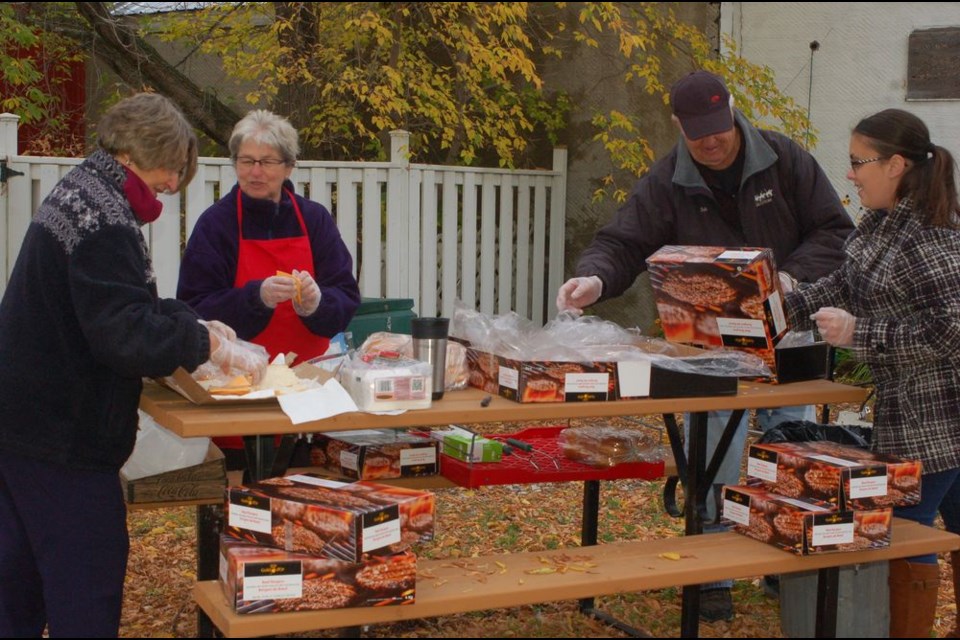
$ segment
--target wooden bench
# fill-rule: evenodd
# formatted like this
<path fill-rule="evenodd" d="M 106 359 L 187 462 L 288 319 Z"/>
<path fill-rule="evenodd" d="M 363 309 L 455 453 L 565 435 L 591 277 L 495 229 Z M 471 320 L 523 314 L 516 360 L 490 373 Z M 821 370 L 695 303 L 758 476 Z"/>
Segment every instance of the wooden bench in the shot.
<path fill-rule="evenodd" d="M 194 590 L 194 599 L 225 637 L 252 637 L 390 622 L 475 611 L 704 583 L 724 579 L 815 570 L 960 549 L 960 536 L 907 521 L 895 520 L 892 547 L 878 550 L 799 557 L 734 533 L 622 542 L 594 546 L 459 559 L 421 560 L 418 564 L 416 603 L 408 606 L 339 609 L 311 612 L 241 615 L 232 612 L 216 580 L 198 582 Z"/>

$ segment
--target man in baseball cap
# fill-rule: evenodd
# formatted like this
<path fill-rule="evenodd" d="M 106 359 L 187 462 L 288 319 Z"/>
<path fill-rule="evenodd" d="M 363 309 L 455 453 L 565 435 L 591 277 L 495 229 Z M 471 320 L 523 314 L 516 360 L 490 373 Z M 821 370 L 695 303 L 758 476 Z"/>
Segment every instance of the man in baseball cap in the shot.
<path fill-rule="evenodd" d="M 668 154 L 656 161 L 609 223 L 600 230 L 576 264 L 575 276 L 559 287 L 557 310 L 578 313 L 596 302 L 620 296 L 646 268 L 646 258 L 666 244 L 738 247 L 770 247 L 774 253 L 784 293 L 799 281 L 812 282 L 834 271 L 843 260 L 842 244 L 854 226 L 821 168 L 810 154 L 784 135 L 754 127 L 735 107 L 723 79 L 706 71 L 695 71 L 677 80 L 669 94 L 673 117 L 682 137 Z M 729 426 L 737 431 L 711 484 L 738 484 L 748 421 L 746 413 L 740 421 Z M 733 618 L 730 581 L 701 587 L 700 618 L 710 621 Z M 764 430 L 786 420 L 816 420 L 813 406 L 757 410 L 757 421 Z M 728 412 L 710 412 L 707 433 L 708 454 L 711 458 L 732 415 Z M 715 520 L 713 490 L 706 503 L 709 520 Z"/>

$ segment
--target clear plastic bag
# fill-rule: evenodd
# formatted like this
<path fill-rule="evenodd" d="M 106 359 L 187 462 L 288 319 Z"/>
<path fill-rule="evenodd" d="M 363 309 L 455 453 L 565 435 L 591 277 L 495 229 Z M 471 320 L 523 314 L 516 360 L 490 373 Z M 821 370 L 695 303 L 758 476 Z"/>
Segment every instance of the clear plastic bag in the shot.
<path fill-rule="evenodd" d="M 208 360 L 203 363 L 191 374 L 193 378 L 207 387 L 219 387 L 227 384 L 238 376 L 244 375 L 248 372 L 233 367 L 227 373 L 219 366 Z M 259 356 L 265 361 L 269 361 L 269 354 L 263 346 L 239 339 L 234 341 L 236 346 Z M 292 361 L 296 358 L 296 354 L 289 354 L 289 360 Z"/>
<path fill-rule="evenodd" d="M 531 322 L 511 312 L 500 316 L 490 316 L 469 308 L 459 301 L 455 305 L 450 331 L 450 335 L 466 340 L 474 349 L 513 359 L 559 362 L 609 362 L 651 360 L 659 367 L 679 372 L 728 377 L 761 378 L 773 375 L 769 367 L 759 356 L 733 349 L 714 349 L 690 356 L 690 349 L 660 339 L 644 336 L 636 329 L 627 329 L 594 316 L 577 316 L 567 313 L 560 314 L 541 328 L 534 327 Z"/>
<path fill-rule="evenodd" d="M 368 336 L 357 352 L 361 355 L 376 355 L 382 352 L 394 352 L 407 358 L 413 358 L 412 335 L 384 332 L 374 332 Z M 466 348 L 460 343 L 448 340 L 446 348 L 445 373 L 444 386 L 446 391 L 459 390 L 466 388 L 469 380 L 469 371 Z"/>
<path fill-rule="evenodd" d="M 785 348 L 791 348 L 807 346 L 817 343 L 815 333 L 811 330 L 791 330 L 784 335 L 777 344 L 776 348 L 780 349 Z"/>
<path fill-rule="evenodd" d="M 558 440 L 565 457 L 595 467 L 604 468 L 632 462 L 657 462 L 664 459 L 664 452 L 658 431 L 636 427 L 615 427 L 607 425 L 590 425 L 592 426 L 565 428 L 559 433 Z"/>

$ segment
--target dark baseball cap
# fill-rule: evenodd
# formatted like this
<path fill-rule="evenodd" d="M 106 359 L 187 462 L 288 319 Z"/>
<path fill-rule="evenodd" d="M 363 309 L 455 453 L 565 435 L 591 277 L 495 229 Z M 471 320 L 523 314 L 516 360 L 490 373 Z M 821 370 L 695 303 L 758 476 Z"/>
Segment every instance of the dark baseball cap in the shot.
<path fill-rule="evenodd" d="M 730 105 L 730 94 L 721 78 L 703 70 L 690 73 L 675 83 L 671 89 L 670 100 L 674 115 L 679 119 L 686 137 L 690 139 L 696 139 L 730 130 L 735 126 Z"/>

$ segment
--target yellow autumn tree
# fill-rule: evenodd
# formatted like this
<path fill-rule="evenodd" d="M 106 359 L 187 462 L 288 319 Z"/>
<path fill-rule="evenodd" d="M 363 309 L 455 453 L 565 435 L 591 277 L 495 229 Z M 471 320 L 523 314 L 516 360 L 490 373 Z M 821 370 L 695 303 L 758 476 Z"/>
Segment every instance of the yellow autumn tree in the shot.
<path fill-rule="evenodd" d="M 523 165 L 531 140 L 553 140 L 566 123 L 567 96 L 544 83 L 541 67 L 547 58 L 562 59 L 570 41 L 594 48 L 614 37 L 618 54 L 626 63 L 623 83 L 640 83 L 646 92 L 668 99 L 661 73 L 663 56 L 679 56 L 725 77 L 746 116 L 810 144 L 813 140 L 804 112 L 777 89 L 770 70 L 751 63 L 733 53 L 718 57 L 708 37 L 699 29 L 678 19 L 669 3 L 570 3 L 575 20 L 565 20 L 567 3 L 347 2 L 339 3 L 217 3 L 199 12 L 167 14 L 150 25 L 168 40 L 193 42 L 199 51 L 218 54 L 229 74 L 256 87 L 246 95 L 250 104 L 281 105 L 300 128 L 306 143 L 325 158 L 382 158 L 387 145 L 385 133 L 396 128 L 412 132 L 411 156 L 419 159 L 470 164 L 481 160 L 510 167 Z M 635 176 L 644 172 L 655 157 L 637 114 L 606 110 L 593 115 L 594 134 L 611 158 L 612 166 Z M 627 193 L 609 176 L 595 194 L 623 199 Z"/>
<path fill-rule="evenodd" d="M 669 3 L 579 3 L 579 28 L 573 36 L 577 41 L 592 47 L 600 46 L 596 35 L 606 32 L 616 35 L 620 55 L 628 62 L 622 81 L 628 84 L 640 82 L 648 94 L 661 96 L 665 105 L 669 103 L 669 86 L 664 85 L 661 70 L 664 55 L 684 57 L 696 68 L 704 69 L 724 77 L 738 108 L 755 124 L 763 123 L 764 128 L 783 132 L 808 149 L 816 143 L 816 137 L 804 110 L 777 88 L 773 72 L 766 66 L 755 64 L 739 56 L 732 41 L 725 41 L 727 53 L 719 55 L 705 33 L 695 26 L 678 19 Z M 638 115 L 612 110 L 595 114 L 591 121 L 596 130 L 594 139 L 602 143 L 615 167 L 635 177 L 643 174 L 655 158 Z M 618 202 L 626 199 L 630 185 L 619 184 L 612 173 L 600 179 L 600 186 L 594 193 L 595 201 L 611 195 Z"/>
<path fill-rule="evenodd" d="M 345 3 L 258 3 L 218 4 L 197 12 L 160 16 L 149 26 L 167 40 L 194 42 L 198 51 L 219 56 L 231 77 L 256 85 L 246 96 L 252 105 L 281 105 L 299 127 L 305 143 L 327 158 L 369 159 L 383 156 L 385 131 L 404 128 L 413 134 L 412 155 L 450 162 L 474 163 L 480 153 L 492 154 L 503 165 L 512 165 L 525 150 L 529 136 L 537 125 L 554 130 L 562 124 L 562 100 L 549 100 L 533 57 L 538 42 L 529 34 L 532 23 L 526 3 L 475 3 L 417 2 Z M 559 118 L 548 114 L 559 108 Z"/>
<path fill-rule="evenodd" d="M 198 87 L 179 71 L 178 64 L 199 53 L 217 56 L 228 76 L 246 88 L 246 103 L 286 113 L 301 132 L 307 158 L 367 160 L 384 159 L 389 130 L 404 129 L 412 133 L 410 157 L 422 161 L 520 167 L 532 163 L 532 148 L 552 145 L 568 123 L 569 97 L 543 79 L 545 66 L 559 67 L 575 47 L 613 47 L 623 70 L 622 81 L 668 101 L 662 70 L 666 57 L 678 57 L 725 76 L 741 110 L 751 119 L 780 130 L 809 146 L 814 141 L 804 111 L 778 90 L 771 72 L 732 53 L 719 55 L 710 39 L 698 28 L 676 17 L 673 3 L 375 2 L 243 2 L 206 4 L 202 9 L 125 17 L 117 15 L 113 4 L 131 6 L 137 3 L 72 3 L 88 29 L 71 29 L 38 19 L 46 14 L 40 5 L 57 5 L 61 14 L 66 3 L 30 3 L 33 30 L 54 29 L 97 55 L 134 88 L 151 87 L 172 97 L 211 141 L 222 146 L 239 112 L 220 97 L 221 87 Z M 594 137 L 609 156 L 611 170 L 630 177 L 642 174 L 655 157 L 639 114 L 598 108 L 591 118 Z M 172 64 L 146 43 L 156 36 L 175 44 L 183 56 Z M 622 199 L 626 193 L 612 176 L 599 177 L 595 196 Z"/>

